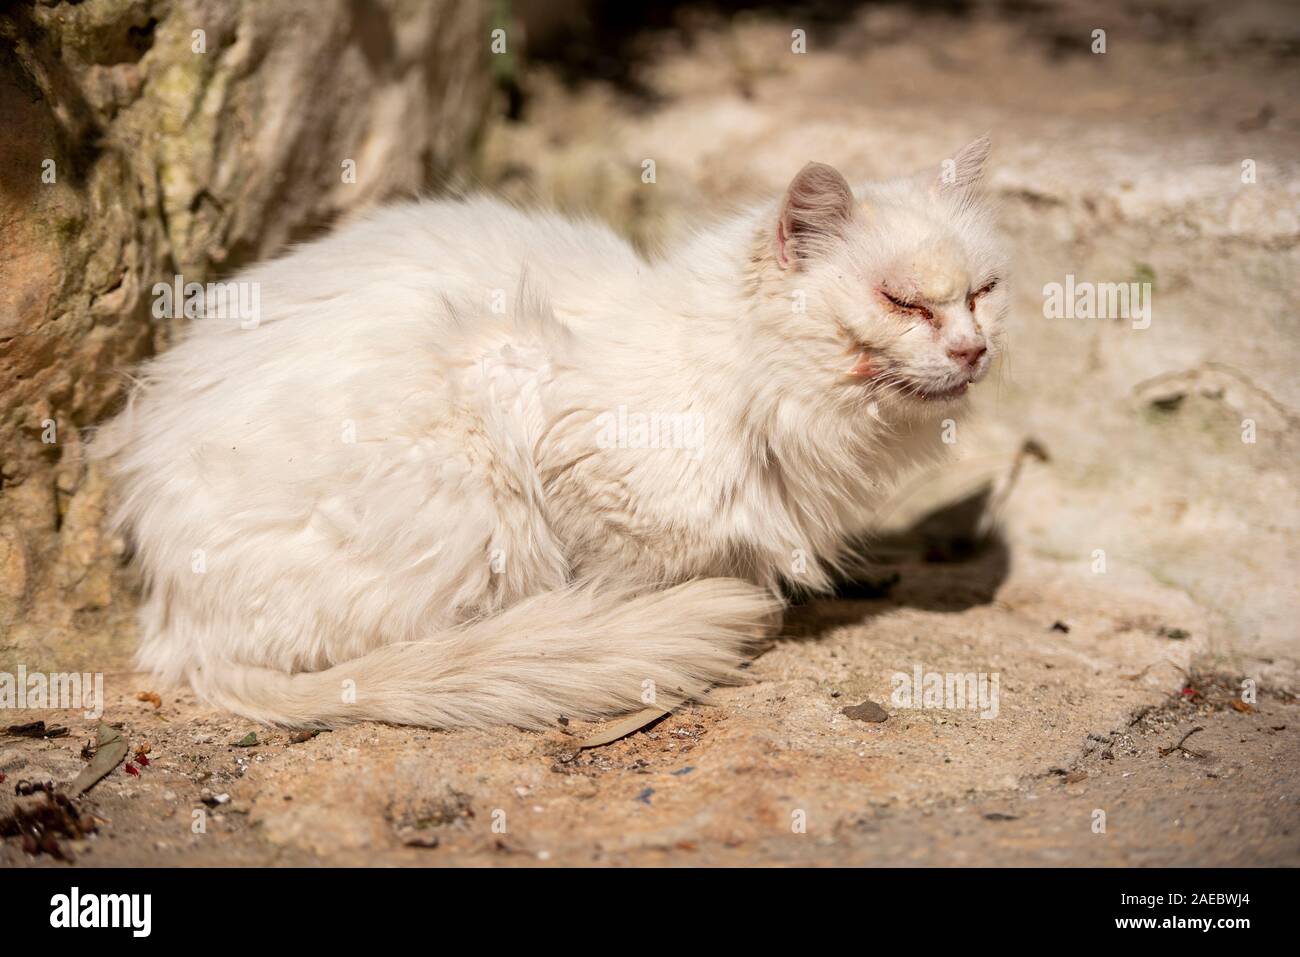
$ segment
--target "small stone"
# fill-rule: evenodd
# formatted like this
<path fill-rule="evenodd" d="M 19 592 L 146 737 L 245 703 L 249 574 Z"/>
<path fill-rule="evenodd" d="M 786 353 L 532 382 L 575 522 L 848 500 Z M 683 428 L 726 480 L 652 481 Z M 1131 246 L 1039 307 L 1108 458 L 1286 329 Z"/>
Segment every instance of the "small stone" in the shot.
<path fill-rule="evenodd" d="M 881 706 L 870 700 L 866 700 L 859 705 L 842 708 L 841 713 L 854 720 L 876 723 L 887 721 L 889 714 Z"/>

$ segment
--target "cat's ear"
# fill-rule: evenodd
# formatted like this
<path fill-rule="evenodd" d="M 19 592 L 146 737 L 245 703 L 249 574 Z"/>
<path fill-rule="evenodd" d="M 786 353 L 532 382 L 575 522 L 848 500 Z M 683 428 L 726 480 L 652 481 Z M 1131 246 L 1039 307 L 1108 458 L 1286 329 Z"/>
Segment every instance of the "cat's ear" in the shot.
<path fill-rule="evenodd" d="M 984 135 L 963 147 L 954 157 L 944 160 L 940 166 L 940 172 L 934 185 L 939 192 L 965 190 L 973 186 L 980 180 L 984 166 L 991 149 L 991 142 L 988 135 Z"/>
<path fill-rule="evenodd" d="M 854 202 L 852 191 L 844 177 L 833 166 L 810 161 L 792 180 L 782 200 L 776 228 L 775 249 L 777 260 L 782 268 L 797 268 L 828 242 L 840 237 L 853 216 Z"/>

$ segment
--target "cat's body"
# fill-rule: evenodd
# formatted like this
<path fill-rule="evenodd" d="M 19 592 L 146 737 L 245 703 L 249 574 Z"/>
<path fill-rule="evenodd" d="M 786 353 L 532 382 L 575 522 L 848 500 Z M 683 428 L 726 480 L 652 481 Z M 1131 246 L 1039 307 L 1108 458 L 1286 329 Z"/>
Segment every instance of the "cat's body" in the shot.
<path fill-rule="evenodd" d="M 651 264 L 606 229 L 480 200 L 400 205 L 236 278 L 259 284 L 261 315 L 255 329 L 228 320 L 196 319 L 185 341 L 149 365 L 143 386 L 98 444 L 120 478 L 123 520 L 147 577 L 142 663 L 169 679 L 187 679 L 208 699 L 261 720 L 310 725 L 368 718 L 444 726 L 501 722 L 530 725 L 642 706 L 649 694 L 667 706 L 727 677 L 774 620 L 779 583 L 821 589 L 846 544 L 866 528 L 881 487 L 907 465 L 940 448 L 940 420 L 954 413 L 953 398 L 986 370 L 997 329 L 981 330 L 974 307 L 1003 269 L 986 221 L 967 191 L 987 147 L 976 143 L 957 158 L 965 179 L 948 190 L 909 180 L 869 187 L 856 200 L 829 167 L 809 166 L 780 203 L 734 218 Z M 971 313 L 946 319 L 950 291 Z M 985 325 L 1001 320 L 1002 303 L 982 305 Z"/>

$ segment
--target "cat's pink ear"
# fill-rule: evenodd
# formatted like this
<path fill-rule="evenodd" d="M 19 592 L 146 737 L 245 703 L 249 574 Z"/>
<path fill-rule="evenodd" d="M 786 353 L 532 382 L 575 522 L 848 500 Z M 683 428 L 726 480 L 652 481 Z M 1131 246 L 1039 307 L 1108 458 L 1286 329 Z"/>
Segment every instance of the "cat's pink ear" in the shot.
<path fill-rule="evenodd" d="M 782 200 L 776 230 L 775 247 L 778 263 L 784 268 L 796 268 L 828 243 L 840 237 L 853 215 L 854 200 L 851 188 L 838 170 L 826 164 L 809 162 L 792 180 Z"/>
<path fill-rule="evenodd" d="M 991 140 L 986 134 L 966 145 L 954 157 L 944 160 L 940 166 L 940 172 L 935 185 L 940 191 L 953 190 L 965 190 L 977 183 L 981 177 L 984 165 L 991 151 Z"/>

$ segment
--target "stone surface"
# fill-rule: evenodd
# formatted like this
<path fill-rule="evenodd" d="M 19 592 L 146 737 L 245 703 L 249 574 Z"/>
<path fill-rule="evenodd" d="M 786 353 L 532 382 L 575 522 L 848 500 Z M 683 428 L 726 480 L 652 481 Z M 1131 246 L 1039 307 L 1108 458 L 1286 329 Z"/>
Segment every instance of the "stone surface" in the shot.
<path fill-rule="evenodd" d="M 180 276 L 206 283 L 382 199 L 438 186 L 463 164 L 478 137 L 491 92 L 486 65 L 486 4 L 471 2 L 308 0 L 88 0 L 82 3 L 8 4 L 0 19 L 0 371 L 0 661 L 111 668 L 127 661 L 133 640 L 130 623 L 133 584 L 117 572 L 123 545 L 106 534 L 104 484 L 83 462 L 86 433 L 121 403 L 135 362 L 166 344 L 172 329 L 151 317 L 152 285 Z M 355 182 L 344 181 L 346 161 L 355 162 Z"/>

